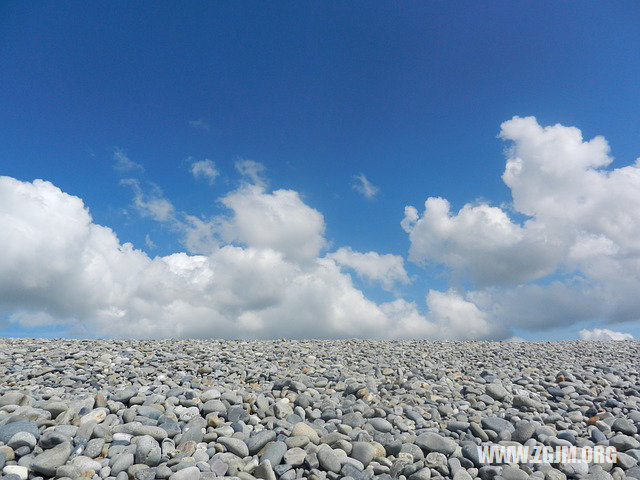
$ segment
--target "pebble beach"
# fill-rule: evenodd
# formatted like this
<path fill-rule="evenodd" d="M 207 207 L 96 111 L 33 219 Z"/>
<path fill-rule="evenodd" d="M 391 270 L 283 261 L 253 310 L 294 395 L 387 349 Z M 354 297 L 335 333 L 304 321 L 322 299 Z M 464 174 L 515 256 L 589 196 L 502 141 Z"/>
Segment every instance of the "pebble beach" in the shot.
<path fill-rule="evenodd" d="M 204 480 L 213 478 L 283 480 L 455 479 L 559 480 L 588 478 L 602 480 L 640 479 L 640 342 L 453 342 L 341 340 L 329 341 L 247 341 L 179 340 L 135 341 L 28 339 L 0 339 L 0 470 L 4 479 Z M 552 463 L 484 464 L 478 456 L 478 445 L 578 446 L 615 446 L 616 463 Z"/>

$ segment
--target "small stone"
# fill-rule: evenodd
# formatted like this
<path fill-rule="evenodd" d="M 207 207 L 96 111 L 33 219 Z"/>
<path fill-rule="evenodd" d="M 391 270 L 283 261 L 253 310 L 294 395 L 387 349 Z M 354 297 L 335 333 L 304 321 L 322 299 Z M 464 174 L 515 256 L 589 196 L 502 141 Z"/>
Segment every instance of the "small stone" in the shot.
<path fill-rule="evenodd" d="M 429 480 L 431 477 L 431 469 L 427 467 L 426 467 L 417 471 L 409 476 L 409 480 Z"/>
<path fill-rule="evenodd" d="M 455 451 L 457 446 L 456 442 L 450 439 L 433 432 L 426 432 L 417 437 L 414 443 L 425 451 L 429 452 L 433 451 L 442 453 L 446 455 L 450 455 Z"/>
<path fill-rule="evenodd" d="M 616 448 L 616 450 L 623 452 L 630 449 L 636 449 L 640 447 L 640 443 L 634 438 L 630 436 L 622 434 L 619 434 L 609 439 L 609 445 L 610 445 Z"/>
<path fill-rule="evenodd" d="M 508 431 L 512 432 L 516 429 L 509 421 L 502 418 L 497 417 L 493 416 L 494 417 L 484 417 L 481 421 L 483 428 L 491 430 L 497 433 L 504 431 Z"/>
<path fill-rule="evenodd" d="M 265 447 L 261 456 L 260 457 L 260 461 L 262 462 L 266 460 L 269 460 L 271 466 L 274 467 L 280 464 L 287 450 L 287 446 L 284 442 L 280 441 L 276 441 L 270 443 Z"/>
<path fill-rule="evenodd" d="M 494 382 L 486 385 L 485 390 L 487 394 L 494 399 L 500 401 L 508 395 L 508 391 L 504 387 L 502 384 Z"/>
<path fill-rule="evenodd" d="M 259 479 L 268 480 L 276 480 L 276 476 L 269 460 L 265 460 L 260 463 L 256 468 L 253 473 L 254 477 Z"/>
<path fill-rule="evenodd" d="M 291 432 L 291 436 L 303 436 L 308 438 L 312 443 L 317 444 L 319 443 L 319 436 L 315 429 L 303 422 L 299 422 L 294 425 Z"/>
<path fill-rule="evenodd" d="M 197 480 L 201 477 L 201 473 L 197 466 L 190 466 L 192 467 L 187 467 L 177 471 L 170 476 L 168 480 Z"/>
<path fill-rule="evenodd" d="M 28 480 L 28 468 L 24 466 L 16 465 L 6 465 L 1 471 L 6 475 L 16 475 L 22 480 Z"/>
<path fill-rule="evenodd" d="M 284 459 L 285 463 L 291 465 L 295 467 L 299 466 L 303 464 L 306 458 L 307 452 L 301 448 L 297 447 L 288 450 L 284 455 Z"/>
<path fill-rule="evenodd" d="M 527 421 L 520 421 L 516 424 L 515 431 L 511 435 L 511 440 L 523 444 L 532 437 L 535 432 L 536 428 L 535 424 Z"/>
<path fill-rule="evenodd" d="M 67 442 L 64 442 L 53 447 L 36 456 L 30 466 L 30 469 L 36 472 L 50 477 L 56 475 L 56 469 L 64 464 L 70 456 L 72 449 L 71 444 Z"/>
<path fill-rule="evenodd" d="M 390 432 L 393 428 L 392 424 L 388 420 L 381 418 L 376 417 L 368 420 L 368 423 L 376 430 L 380 432 L 386 433 Z"/>
<path fill-rule="evenodd" d="M 624 418 L 617 418 L 611 426 L 611 430 L 627 435 L 634 435 L 637 433 L 637 429 L 633 423 L 628 420 Z"/>
<path fill-rule="evenodd" d="M 217 442 L 224 446 L 228 451 L 236 455 L 241 458 L 243 458 L 249 455 L 249 451 L 246 443 L 238 438 L 228 437 L 221 437 L 223 438 L 218 438 Z"/>
<path fill-rule="evenodd" d="M 276 433 L 271 430 L 263 430 L 251 436 L 246 442 L 250 455 L 254 455 L 260 451 L 266 444 L 276 439 Z"/>
<path fill-rule="evenodd" d="M 134 464 L 134 453 L 124 453 L 116 456 L 111 466 L 111 475 L 117 475 L 121 472 L 126 471 L 130 466 Z"/>
<path fill-rule="evenodd" d="M 34 435 L 28 432 L 22 431 L 13 435 L 7 444 L 7 445 L 15 450 L 21 447 L 27 446 L 31 451 L 36 445 L 37 441 Z"/>
<path fill-rule="evenodd" d="M 324 470 L 330 471 L 336 473 L 340 473 L 341 465 L 340 461 L 331 447 L 323 443 L 320 447 L 317 453 L 317 457 L 320 465 Z"/>
<path fill-rule="evenodd" d="M 371 443 L 367 442 L 356 441 L 352 443 L 352 449 L 349 456 L 359 461 L 366 467 L 373 460 L 375 453 L 375 447 Z"/>
<path fill-rule="evenodd" d="M 14 435 L 19 432 L 26 432 L 32 434 L 36 439 L 40 438 L 39 430 L 36 423 L 31 421 L 26 421 L 21 420 L 13 422 L 3 424 L 5 425 L 0 425 L 0 442 L 7 444 Z"/>

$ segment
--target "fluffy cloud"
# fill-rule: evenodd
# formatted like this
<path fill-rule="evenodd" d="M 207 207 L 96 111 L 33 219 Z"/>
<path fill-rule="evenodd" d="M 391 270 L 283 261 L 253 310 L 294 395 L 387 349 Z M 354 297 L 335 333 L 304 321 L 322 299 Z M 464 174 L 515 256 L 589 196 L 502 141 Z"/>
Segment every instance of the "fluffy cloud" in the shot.
<path fill-rule="evenodd" d="M 356 183 L 352 185 L 353 189 L 357 191 L 361 194 L 368 199 L 372 199 L 379 192 L 379 188 L 374 185 L 361 173 L 361 174 L 355 176 Z"/>
<path fill-rule="evenodd" d="M 290 190 L 278 190 L 268 193 L 262 185 L 247 184 L 223 197 L 220 202 L 233 212 L 229 218 L 217 218 L 218 227 L 224 240 L 262 248 L 271 248 L 283 253 L 286 258 L 298 261 L 310 261 L 317 257 L 325 245 L 324 234 L 325 226 L 322 214 L 304 203 L 297 192 Z"/>
<path fill-rule="evenodd" d="M 484 204 L 475 205 L 467 204 L 455 215 L 451 215 L 449 202 L 443 198 L 429 197 L 425 203 L 424 213 L 421 217 L 415 208 L 410 206 L 405 208 L 405 216 L 401 223 L 404 230 L 408 232 L 411 243 L 408 259 L 418 264 L 435 263 L 443 264 L 452 269 L 457 275 L 468 273 L 476 284 L 480 286 L 495 284 L 512 283 L 536 279 L 554 271 L 561 252 L 552 240 L 544 237 L 543 233 L 531 225 L 522 227 L 512 222 L 502 209 Z"/>
<path fill-rule="evenodd" d="M 400 299 L 380 305 L 382 309 L 395 325 L 395 337 L 402 338 L 457 339 L 463 340 L 476 339 L 505 338 L 509 329 L 491 322 L 485 313 L 480 310 L 473 302 L 469 301 L 456 291 L 452 290 L 445 292 L 430 290 L 425 298 L 428 311 L 426 316 L 419 314 L 417 304 Z"/>
<path fill-rule="evenodd" d="M 207 180 L 211 185 L 219 175 L 219 171 L 215 167 L 215 163 L 210 160 L 206 159 L 199 161 L 194 161 L 191 165 L 190 170 L 192 174 L 195 178 L 203 178 Z"/>
<path fill-rule="evenodd" d="M 616 341 L 633 340 L 633 335 L 626 333 L 619 332 L 606 329 L 600 329 L 596 328 L 592 330 L 583 329 L 579 331 L 579 336 L 581 340 L 600 341 Z"/>
<path fill-rule="evenodd" d="M 376 252 L 371 251 L 366 253 L 355 252 L 348 247 L 343 247 L 328 256 L 340 265 L 354 270 L 358 275 L 372 281 L 379 282 L 386 290 L 391 290 L 396 283 L 409 284 L 410 280 L 404 267 L 404 262 L 403 258 L 397 255 L 387 254 L 381 255 Z"/>
<path fill-rule="evenodd" d="M 320 257 L 319 250 L 324 243 L 322 215 L 304 203 L 295 192 L 280 190 L 270 193 L 255 185 L 244 185 L 222 199 L 232 214 L 218 220 L 224 230 L 232 231 L 234 242 L 212 246 L 208 255 L 175 254 L 152 258 L 128 243 L 121 244 L 112 230 L 94 223 L 81 199 L 67 194 L 47 181 L 22 182 L 9 177 L 0 177 L 0 248 L 5 254 L 0 257 L 0 308 L 11 321 L 27 326 L 60 324 L 60 328 L 81 328 L 84 335 L 127 337 L 184 337 L 261 338 L 294 337 L 456 338 L 460 336 L 492 334 L 484 315 L 456 293 L 430 292 L 426 301 L 433 311 L 426 316 L 420 314 L 415 305 L 401 300 L 379 305 L 366 298 L 331 256 Z M 245 216 L 267 218 L 267 227 L 250 226 L 250 218 Z M 280 229 L 278 236 L 255 228 Z M 283 217 L 283 212 L 292 212 L 291 221 Z M 308 231 L 301 232 L 301 221 Z"/>
<path fill-rule="evenodd" d="M 402 225 L 411 240 L 409 259 L 418 264 L 436 263 L 447 266 L 456 282 L 470 279 L 476 289 L 467 296 L 495 320 L 533 329 L 594 319 L 639 320 L 640 300 L 636 293 L 640 288 L 640 162 L 607 171 L 612 161 L 607 143 L 601 136 L 585 141 L 578 129 L 559 125 L 541 127 L 533 117 L 515 117 L 501 125 L 500 138 L 511 142 L 502 179 L 511 191 L 514 211 L 527 217 L 521 224 L 512 220 L 506 210 L 483 202 L 466 204 L 457 212 L 451 212 L 449 203 L 445 199 L 429 197 L 421 214 L 415 207 L 406 207 Z"/>

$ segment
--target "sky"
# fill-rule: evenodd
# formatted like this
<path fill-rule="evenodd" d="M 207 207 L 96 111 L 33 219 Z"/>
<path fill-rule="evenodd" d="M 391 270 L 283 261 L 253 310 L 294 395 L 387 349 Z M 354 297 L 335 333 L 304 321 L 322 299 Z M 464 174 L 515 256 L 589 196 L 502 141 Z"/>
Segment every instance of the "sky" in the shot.
<path fill-rule="evenodd" d="M 156 338 L 404 338 L 502 340 L 627 339 L 640 337 L 640 94 L 640 6 L 635 2 L 241 2 L 45 2 L 0 2 L 0 336 L 11 337 Z"/>

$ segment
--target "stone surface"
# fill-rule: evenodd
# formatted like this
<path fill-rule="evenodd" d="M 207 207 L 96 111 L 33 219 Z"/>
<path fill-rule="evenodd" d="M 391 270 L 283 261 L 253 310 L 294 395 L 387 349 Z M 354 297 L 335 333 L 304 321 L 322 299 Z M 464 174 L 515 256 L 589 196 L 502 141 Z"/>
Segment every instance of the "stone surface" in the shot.
<path fill-rule="evenodd" d="M 192 479 L 218 478 L 286 480 L 390 479 L 420 480 L 429 478 L 531 480 L 621 480 L 640 477 L 640 443 L 637 431 L 640 420 L 638 342 L 599 343 L 589 342 L 510 343 L 506 342 L 383 342 L 359 340 L 329 341 L 107 341 L 0 339 L 0 468 L 6 478 L 49 479 L 55 477 L 115 480 Z M 589 445 L 593 443 L 619 448 L 616 465 L 565 464 L 504 466 L 480 464 L 476 445 Z"/>

